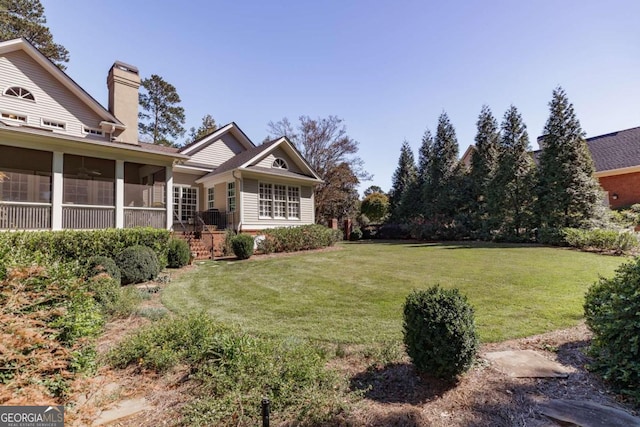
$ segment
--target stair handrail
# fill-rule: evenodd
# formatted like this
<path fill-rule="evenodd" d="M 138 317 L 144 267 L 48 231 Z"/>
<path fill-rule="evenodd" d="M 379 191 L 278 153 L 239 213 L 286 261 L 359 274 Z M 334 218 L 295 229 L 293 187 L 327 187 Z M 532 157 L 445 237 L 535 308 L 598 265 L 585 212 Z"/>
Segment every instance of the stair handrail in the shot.
<path fill-rule="evenodd" d="M 211 237 L 211 245 L 210 254 L 212 261 L 214 258 L 214 240 L 213 233 L 209 230 L 208 226 L 199 213 L 196 213 L 195 217 L 196 216 L 198 221 L 202 227 L 202 229 L 207 231 L 207 233 L 209 233 Z"/>

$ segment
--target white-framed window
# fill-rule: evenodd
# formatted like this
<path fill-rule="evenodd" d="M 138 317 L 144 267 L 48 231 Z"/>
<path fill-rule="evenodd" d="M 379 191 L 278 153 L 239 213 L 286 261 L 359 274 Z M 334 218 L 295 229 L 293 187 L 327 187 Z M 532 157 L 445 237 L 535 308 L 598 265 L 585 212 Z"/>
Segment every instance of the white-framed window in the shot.
<path fill-rule="evenodd" d="M 22 122 L 22 123 L 26 123 L 27 121 L 27 116 L 25 115 L 15 113 L 3 112 L 2 111 L 1 116 L 4 120 L 5 119 Z"/>
<path fill-rule="evenodd" d="M 272 165 L 273 168 L 283 169 L 287 170 L 288 168 L 288 166 L 285 160 L 281 158 L 275 158 L 275 159 Z"/>
<path fill-rule="evenodd" d="M 288 187 L 287 208 L 288 212 L 287 213 L 288 218 L 293 219 L 300 219 L 300 187 Z"/>
<path fill-rule="evenodd" d="M 32 92 L 22 87 L 14 86 L 6 89 L 4 95 L 32 101 L 36 102 Z"/>
<path fill-rule="evenodd" d="M 236 191 L 235 182 L 228 182 L 227 185 L 227 210 L 230 212 L 235 212 L 236 208 Z"/>
<path fill-rule="evenodd" d="M 211 187 L 207 189 L 207 208 L 210 209 L 214 209 L 215 207 L 215 188 Z"/>
<path fill-rule="evenodd" d="M 97 128 L 93 128 L 85 126 L 83 126 L 83 133 L 85 134 L 97 136 L 103 136 L 104 134 L 102 130 Z"/>
<path fill-rule="evenodd" d="M 42 119 L 41 123 L 43 127 L 51 128 L 59 130 L 65 130 L 66 128 L 66 124 L 62 122 L 57 121 L 48 119 Z"/>
<path fill-rule="evenodd" d="M 300 219 L 300 188 L 296 186 L 290 186 L 278 184 L 264 183 L 259 183 L 259 217 L 263 219 L 269 218 L 280 219 Z"/>
<path fill-rule="evenodd" d="M 198 193 L 197 188 L 177 185 L 173 187 L 174 206 L 174 210 L 180 220 L 186 222 L 193 218 L 197 211 L 198 201 Z"/>
<path fill-rule="evenodd" d="M 264 218 L 271 218 L 273 214 L 272 206 L 273 194 L 273 188 L 272 184 L 263 183 L 259 183 L 259 217 Z"/>

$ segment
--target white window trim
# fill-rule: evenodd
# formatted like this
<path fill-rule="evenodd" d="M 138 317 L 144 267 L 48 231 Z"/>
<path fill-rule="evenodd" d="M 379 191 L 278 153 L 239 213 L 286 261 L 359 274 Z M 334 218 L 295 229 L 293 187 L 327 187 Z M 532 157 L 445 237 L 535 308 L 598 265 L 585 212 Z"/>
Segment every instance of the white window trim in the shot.
<path fill-rule="evenodd" d="M 238 197 L 237 186 L 235 181 L 231 181 L 226 183 L 226 208 L 227 212 L 231 212 L 236 212 L 238 207 Z M 231 198 L 229 195 L 229 185 L 233 183 L 234 193 L 234 207 L 233 211 L 231 209 L 230 203 L 229 203 Z"/>
<path fill-rule="evenodd" d="M 207 200 L 207 209 L 215 209 L 215 187 L 208 187 L 206 192 Z"/>
<path fill-rule="evenodd" d="M 280 157 L 276 157 L 273 161 L 272 166 L 272 168 L 285 170 L 289 170 L 289 167 L 287 162 L 285 159 Z M 284 165 L 283 167 L 274 165 L 277 161 L 281 161 Z"/>
<path fill-rule="evenodd" d="M 173 184 L 172 197 L 174 196 L 173 192 L 175 188 L 180 188 L 180 192 L 179 197 L 182 198 L 182 188 L 195 189 L 195 212 L 197 213 L 200 208 L 199 192 L 197 188 L 191 185 L 187 184 Z M 180 206 L 179 216 L 180 220 L 182 217 L 182 209 L 181 211 L 182 203 L 176 204 L 174 199 L 173 206 L 175 212 Z M 173 212 L 171 214 L 173 217 Z M 175 221 L 175 216 L 174 219 Z"/>
<path fill-rule="evenodd" d="M 96 136 L 104 136 L 104 132 L 103 130 L 99 128 L 95 128 L 83 125 L 82 128 L 82 133 L 87 135 Z"/>
<path fill-rule="evenodd" d="M 57 120 L 41 118 L 41 126 L 45 128 L 61 131 L 66 131 L 67 129 L 67 123 L 63 122 Z M 44 123 L 47 122 L 49 123 Z"/>
<path fill-rule="evenodd" d="M 3 92 L 3 96 L 6 96 L 15 99 L 19 99 L 24 101 L 31 102 L 35 103 L 36 102 L 34 93 L 33 92 L 21 86 L 17 86 L 13 85 L 15 86 L 7 86 L 7 87 Z M 26 91 L 33 96 L 34 99 L 28 99 L 23 97 L 17 96 L 10 94 L 7 93 L 9 89 L 13 88 L 16 87 Z"/>
<path fill-rule="evenodd" d="M 29 123 L 28 122 L 28 117 L 27 115 L 13 112 L 5 111 L 1 111 L 0 114 L 0 118 L 4 120 L 8 120 L 12 122 L 23 124 Z M 15 118 L 7 117 L 6 117 L 6 115 L 10 115 L 18 117 L 20 118 Z M 24 118 L 24 120 L 20 119 L 21 118 Z"/>
<path fill-rule="evenodd" d="M 261 220 L 281 220 L 300 221 L 302 216 L 301 207 L 302 194 L 301 187 L 296 185 L 278 184 L 271 182 L 258 181 L 258 218 Z M 271 216 L 260 215 L 260 185 L 271 185 Z M 276 191 L 274 187 L 279 186 L 284 187 L 285 193 L 284 192 L 285 197 L 284 216 L 275 216 L 275 205 L 276 201 L 275 196 Z M 297 188 L 298 192 L 298 217 L 289 217 L 289 188 Z M 278 200 L 278 202 L 282 202 L 282 200 Z"/>

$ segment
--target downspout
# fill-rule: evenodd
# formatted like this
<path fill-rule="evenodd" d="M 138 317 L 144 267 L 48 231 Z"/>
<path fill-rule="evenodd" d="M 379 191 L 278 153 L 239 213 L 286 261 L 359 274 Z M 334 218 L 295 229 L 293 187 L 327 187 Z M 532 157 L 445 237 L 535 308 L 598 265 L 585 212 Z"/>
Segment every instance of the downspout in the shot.
<path fill-rule="evenodd" d="M 235 180 L 239 180 L 240 182 L 240 187 L 239 192 L 237 188 L 236 191 L 236 208 L 239 214 L 238 229 L 238 233 L 241 233 L 242 229 L 243 209 L 243 204 L 239 195 L 241 195 L 243 190 L 243 181 L 237 177 L 235 175 L 236 170 L 232 170 L 232 176 Z M 239 210 L 238 208 L 239 205 Z"/>

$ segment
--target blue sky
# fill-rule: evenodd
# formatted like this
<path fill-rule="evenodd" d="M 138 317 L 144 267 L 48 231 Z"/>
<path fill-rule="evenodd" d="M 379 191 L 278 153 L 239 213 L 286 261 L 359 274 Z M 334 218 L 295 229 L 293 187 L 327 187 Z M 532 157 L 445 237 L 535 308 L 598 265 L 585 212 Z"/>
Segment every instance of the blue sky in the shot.
<path fill-rule="evenodd" d="M 560 84 L 566 91 L 588 137 L 640 125 L 640 2 L 636 0 L 541 0 L 524 2 L 491 0 L 445 1 L 202 1 L 42 0 L 53 37 L 71 52 L 67 73 L 103 105 L 107 102 L 106 73 L 116 59 L 137 66 L 144 78 L 156 73 L 176 87 L 186 113 L 187 127 L 198 126 L 203 115 L 211 114 L 220 125 L 234 120 L 256 144 L 267 136 L 267 123 L 286 117 L 295 122 L 300 114 L 318 118 L 335 114 L 344 120 L 349 135 L 360 143 L 359 154 L 374 179 L 361 185 L 361 190 L 373 184 L 389 190 L 403 140 L 407 140 L 416 152 L 425 129 L 435 130 L 438 116 L 446 110 L 457 132 L 461 155 L 473 141 L 477 117 L 483 104 L 489 105 L 499 121 L 511 103 L 519 109 L 528 128 L 533 149 L 547 117 L 552 90 Z"/>

